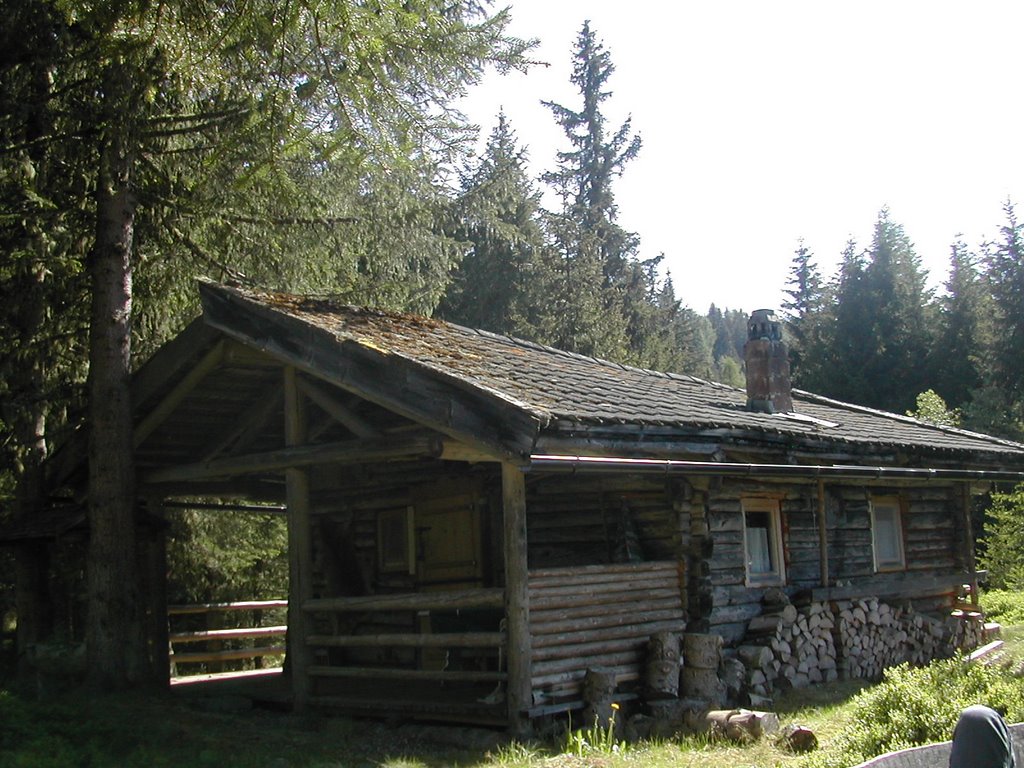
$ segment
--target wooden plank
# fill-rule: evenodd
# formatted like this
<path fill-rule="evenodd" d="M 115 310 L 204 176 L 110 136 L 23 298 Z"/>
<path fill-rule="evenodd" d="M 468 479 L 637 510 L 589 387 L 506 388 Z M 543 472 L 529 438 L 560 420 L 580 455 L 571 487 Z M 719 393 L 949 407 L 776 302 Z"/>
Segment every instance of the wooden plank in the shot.
<path fill-rule="evenodd" d="M 307 638 L 308 645 L 319 647 L 406 647 L 495 648 L 504 646 L 507 637 L 501 632 L 456 633 L 427 633 L 421 634 L 399 633 L 363 635 L 312 635 Z"/>
<path fill-rule="evenodd" d="M 529 573 L 531 586 L 547 580 L 557 583 L 563 579 L 579 579 L 584 580 L 589 576 L 594 576 L 600 579 L 612 574 L 620 574 L 661 572 L 676 568 L 676 563 L 672 561 L 651 561 L 639 563 L 630 563 L 608 564 L 572 567 L 563 567 L 532 569 Z"/>
<path fill-rule="evenodd" d="M 819 576 L 820 586 L 825 587 L 829 586 L 829 565 L 827 523 L 827 508 L 824 481 L 819 480 L 817 484 L 817 511 L 819 558 Z"/>
<path fill-rule="evenodd" d="M 642 652 L 646 646 L 650 636 L 635 636 L 620 637 L 620 638 L 604 638 L 587 642 L 533 648 L 532 657 L 534 665 L 545 661 L 565 659 L 573 659 L 580 662 L 590 657 L 602 654 L 626 652 Z"/>
<path fill-rule="evenodd" d="M 168 605 L 168 614 L 175 615 L 198 614 L 219 611 L 266 610 L 277 608 L 284 608 L 288 606 L 288 600 L 268 600 L 264 601 L 242 601 L 222 603 L 210 603 L 186 605 Z"/>
<path fill-rule="evenodd" d="M 286 495 L 288 515 L 289 595 L 288 622 L 288 663 L 290 667 L 295 710 L 301 712 L 306 709 L 312 689 L 307 670 L 312 666 L 313 654 L 306 641 L 311 625 L 310 618 L 302 608 L 313 594 L 312 543 L 310 509 L 310 487 L 308 473 L 303 469 L 291 467 L 285 471 Z M 285 442 L 288 447 L 300 446 L 305 442 L 307 430 L 305 409 L 297 385 L 297 371 L 289 365 L 283 371 L 284 385 Z"/>
<path fill-rule="evenodd" d="M 582 594 L 570 597 L 556 597 L 552 598 L 538 597 L 530 602 L 539 613 L 549 610 L 563 610 L 571 611 L 578 608 L 585 608 L 589 606 L 601 606 L 607 609 L 610 604 L 630 604 L 634 606 L 663 605 L 665 601 L 680 601 L 680 593 L 678 588 L 664 588 L 658 589 L 637 590 L 616 594 L 616 600 L 605 599 L 601 594 Z"/>
<path fill-rule="evenodd" d="M 287 631 L 287 626 L 279 626 L 235 628 L 171 633 L 168 639 L 174 643 L 183 643 L 198 642 L 210 640 L 243 639 L 279 636 L 284 636 Z"/>
<path fill-rule="evenodd" d="M 527 711 L 532 704 L 532 674 L 530 625 L 531 603 L 529 583 L 525 476 L 519 467 L 508 462 L 502 462 L 502 496 L 504 545 L 506 617 L 508 672 L 508 705 L 509 727 L 513 735 L 519 737 L 529 735 L 531 728 Z"/>
<path fill-rule="evenodd" d="M 348 465 L 439 456 L 441 449 L 440 441 L 427 437 L 417 436 L 400 439 L 390 438 L 367 440 L 360 439 L 331 443 L 307 445 L 296 443 L 283 449 L 263 453 L 215 458 L 191 464 L 164 468 L 143 473 L 142 481 L 149 484 L 210 479 L 262 472 L 270 472 L 328 464 Z"/>
<path fill-rule="evenodd" d="M 175 653 L 170 657 L 174 664 L 189 663 L 218 662 L 248 659 L 274 655 L 284 655 L 287 649 L 283 646 L 270 646 L 268 647 L 235 649 L 219 651 Z"/>
<path fill-rule="evenodd" d="M 219 365 L 223 358 L 224 342 L 220 341 L 215 344 L 168 394 L 134 427 L 132 439 L 134 448 L 138 448 L 152 432 L 163 423 L 185 398 Z"/>
<path fill-rule="evenodd" d="M 314 677 L 349 678 L 393 680 L 429 680 L 459 682 L 495 682 L 508 680 L 508 676 L 505 672 L 491 671 L 444 670 L 430 670 L 389 667 L 348 667 L 315 665 L 308 668 L 308 674 Z"/>
<path fill-rule="evenodd" d="M 310 599 L 304 603 L 303 609 L 308 612 L 352 612 L 373 611 L 430 610 L 443 611 L 465 609 L 501 609 L 505 603 L 505 591 L 499 588 L 422 593 L 406 593 L 387 595 Z"/>
<path fill-rule="evenodd" d="M 257 436 L 278 408 L 283 407 L 283 397 L 280 383 L 275 381 L 262 392 L 256 402 L 242 415 L 234 429 L 230 430 L 223 438 L 215 443 L 202 457 L 205 462 L 217 457 L 230 447 L 238 445 L 245 446 Z"/>
<path fill-rule="evenodd" d="M 589 616 L 572 618 L 556 615 L 550 620 L 544 621 L 538 620 L 531 616 L 531 632 L 539 642 L 544 643 L 542 635 L 556 635 L 560 633 L 589 632 L 616 627 L 643 624 L 655 624 L 661 622 L 669 622 L 682 621 L 682 608 L 680 604 L 665 610 L 624 613 L 603 611 Z"/>
<path fill-rule="evenodd" d="M 581 627 L 573 630 L 542 634 L 534 632 L 532 640 L 534 651 L 540 648 L 586 642 L 597 636 L 603 639 L 615 639 L 623 637 L 641 637 L 648 638 L 656 632 L 664 631 L 681 632 L 685 630 L 686 622 L 680 618 L 638 623 L 625 623 L 597 628 L 591 627 Z"/>
<path fill-rule="evenodd" d="M 643 593 L 668 589 L 678 592 L 678 577 L 674 571 L 668 579 L 659 574 L 644 578 L 620 578 L 616 581 L 602 582 L 595 584 L 569 584 L 557 587 L 551 586 L 540 588 L 531 585 L 530 590 L 531 598 L 538 600 L 544 599 L 550 601 L 562 599 L 572 600 L 592 597 L 595 593 L 607 602 L 615 602 L 621 600 L 624 593 Z"/>
<path fill-rule="evenodd" d="M 638 666 L 642 661 L 642 653 L 638 650 L 627 650 L 618 652 L 607 652 L 599 653 L 583 658 L 559 659 L 533 663 L 534 676 L 541 677 L 552 674 L 578 670 L 584 671 L 590 667 Z"/>
<path fill-rule="evenodd" d="M 381 437 L 380 431 L 337 400 L 334 396 L 315 384 L 305 379 L 300 378 L 298 384 L 301 392 L 333 419 L 344 426 L 356 436 L 362 438 Z"/>

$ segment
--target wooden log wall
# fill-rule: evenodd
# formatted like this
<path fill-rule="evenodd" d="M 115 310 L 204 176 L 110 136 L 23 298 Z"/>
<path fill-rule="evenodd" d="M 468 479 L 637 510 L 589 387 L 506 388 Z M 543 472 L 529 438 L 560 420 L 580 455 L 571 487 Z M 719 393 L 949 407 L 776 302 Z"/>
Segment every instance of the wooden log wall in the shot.
<path fill-rule="evenodd" d="M 553 702 L 579 699 L 582 682 L 588 668 L 605 668 L 615 675 L 617 685 L 638 683 L 643 673 L 645 647 L 653 634 L 665 631 L 682 632 L 685 627 L 678 561 L 665 561 L 562 568 L 531 569 L 529 578 L 530 632 L 532 639 L 532 684 L 535 702 Z"/>
<path fill-rule="evenodd" d="M 673 485 L 662 478 L 610 474 L 569 477 L 564 475 L 530 476 L 527 487 L 528 541 L 531 568 L 538 568 L 618 562 L 678 559 L 681 547 L 679 514 L 674 507 Z"/>
<path fill-rule="evenodd" d="M 960 497 L 957 488 L 924 486 L 899 488 L 827 485 L 825 495 L 830 585 L 844 585 L 855 592 L 851 597 L 869 597 L 888 582 L 907 584 L 900 598 L 912 600 L 916 610 L 940 610 L 950 602 L 946 592 L 923 587 L 915 593 L 914 584 L 928 582 L 927 577 L 953 572 L 963 564 L 957 540 Z M 772 496 L 779 499 L 786 579 L 783 587 L 788 594 L 821 587 L 817 486 L 810 484 L 780 484 L 727 479 L 719 484 L 711 483 L 707 490 L 694 489 L 686 505 L 693 534 L 690 540 L 690 612 L 696 620 L 707 617 L 707 630 L 720 634 L 731 645 L 742 639 L 749 621 L 762 613 L 762 598 L 767 587 L 747 587 L 744 556 L 742 498 Z M 874 572 L 870 507 L 870 495 L 903 498 L 903 529 L 906 569 L 890 573 Z"/>

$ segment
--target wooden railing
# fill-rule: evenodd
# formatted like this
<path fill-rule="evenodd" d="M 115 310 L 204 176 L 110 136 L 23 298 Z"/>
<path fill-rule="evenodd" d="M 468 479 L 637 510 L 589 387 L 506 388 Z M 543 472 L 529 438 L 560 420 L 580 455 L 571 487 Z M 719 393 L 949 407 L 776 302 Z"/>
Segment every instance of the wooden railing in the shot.
<path fill-rule="evenodd" d="M 503 610 L 505 592 L 501 589 L 474 589 L 456 591 L 316 599 L 307 601 L 303 607 L 307 612 L 329 616 L 341 614 L 410 612 L 418 616 L 429 617 L 438 614 L 452 614 L 465 610 Z M 413 621 L 411 631 L 395 632 L 312 634 L 307 639 L 307 644 L 321 651 L 321 656 L 328 657 L 331 648 L 365 649 L 384 648 L 446 651 L 453 649 L 483 649 L 497 652 L 505 646 L 506 636 L 503 631 L 431 631 L 429 622 L 419 626 Z M 477 670 L 441 668 L 433 669 L 410 665 L 405 666 L 358 664 L 336 664 L 324 663 L 311 666 L 307 671 L 313 677 L 482 682 L 506 681 L 507 674 L 499 664 L 497 669 Z"/>
<path fill-rule="evenodd" d="M 212 665 L 215 671 L 221 671 L 224 662 L 238 661 L 283 655 L 285 651 L 284 643 L 264 644 L 272 640 L 286 637 L 287 625 L 262 626 L 262 614 L 267 611 L 279 611 L 287 608 L 288 600 L 267 600 L 168 606 L 168 621 L 174 624 L 174 617 L 202 614 L 206 616 L 205 629 L 186 631 L 173 631 L 169 632 L 171 672 L 172 678 L 181 675 L 178 664 L 199 664 Z M 250 612 L 249 625 L 222 629 L 224 613 Z M 193 647 L 201 643 L 205 645 L 202 650 L 179 652 L 176 647 L 184 645 Z M 226 643 L 233 645 L 236 641 L 264 641 L 240 647 L 222 647 Z"/>

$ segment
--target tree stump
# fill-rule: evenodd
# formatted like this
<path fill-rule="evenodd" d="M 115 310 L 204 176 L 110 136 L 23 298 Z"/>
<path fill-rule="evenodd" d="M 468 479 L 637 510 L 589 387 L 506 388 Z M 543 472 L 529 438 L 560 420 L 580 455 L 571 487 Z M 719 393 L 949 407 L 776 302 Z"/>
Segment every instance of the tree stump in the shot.
<path fill-rule="evenodd" d="M 584 702 L 583 719 L 583 725 L 588 728 L 596 724 L 600 728 L 607 728 L 612 718 L 614 711 L 613 707 L 616 682 L 615 674 L 612 670 L 605 668 L 591 668 L 586 671 L 583 683 L 583 698 Z"/>
<path fill-rule="evenodd" d="M 648 645 L 645 672 L 645 695 L 650 700 L 677 697 L 679 692 L 680 642 L 677 634 L 670 632 L 660 632 L 653 634 Z"/>

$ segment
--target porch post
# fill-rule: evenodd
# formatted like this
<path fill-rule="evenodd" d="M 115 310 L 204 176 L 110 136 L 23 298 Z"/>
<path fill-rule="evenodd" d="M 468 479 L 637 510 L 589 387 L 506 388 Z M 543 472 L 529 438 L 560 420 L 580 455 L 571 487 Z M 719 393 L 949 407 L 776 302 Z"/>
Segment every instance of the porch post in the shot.
<path fill-rule="evenodd" d="M 529 606 L 525 483 L 524 475 L 517 465 L 503 461 L 502 468 L 504 539 L 505 603 L 507 646 L 508 692 L 507 701 L 510 732 L 517 736 L 527 736 L 531 730 L 529 717 L 526 713 L 532 704 L 531 639 L 529 632 Z"/>
<path fill-rule="evenodd" d="M 309 634 L 307 616 L 303 608 L 304 603 L 312 597 L 312 576 L 309 489 L 308 475 L 306 469 L 290 468 L 285 470 L 288 531 L 289 575 L 288 630 L 287 651 L 295 711 L 302 711 L 307 707 L 310 694 L 310 681 L 307 670 L 311 665 L 311 655 L 306 640 Z M 306 417 L 303 402 L 298 390 L 296 371 L 292 366 L 284 367 L 284 405 L 285 441 L 287 446 L 302 445 L 306 438 Z"/>
<path fill-rule="evenodd" d="M 964 482 L 962 490 L 962 508 L 965 544 L 965 562 L 968 572 L 968 581 L 971 589 L 970 602 L 977 606 L 979 601 L 975 548 L 972 517 L 971 482 Z"/>

